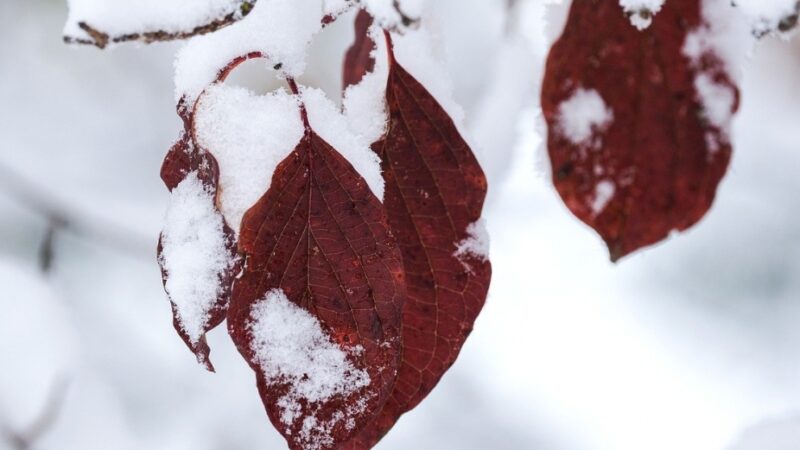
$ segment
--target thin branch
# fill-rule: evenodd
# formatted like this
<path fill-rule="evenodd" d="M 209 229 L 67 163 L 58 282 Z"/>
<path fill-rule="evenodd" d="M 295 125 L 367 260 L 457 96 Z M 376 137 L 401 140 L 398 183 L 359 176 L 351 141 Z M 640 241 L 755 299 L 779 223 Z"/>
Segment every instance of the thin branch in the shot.
<path fill-rule="evenodd" d="M 46 218 L 51 226 L 94 241 L 127 254 L 139 256 L 152 256 L 151 244 L 147 238 L 130 229 L 126 229 L 118 224 L 81 210 L 70 206 L 52 193 L 26 178 L 0 162 L 0 190 L 4 191 L 17 200 L 24 207 Z"/>
<path fill-rule="evenodd" d="M 141 42 L 147 44 L 159 42 L 188 39 L 188 38 L 213 32 L 239 21 L 251 12 L 257 0 L 242 0 L 241 4 L 234 10 L 221 17 L 215 19 L 207 23 L 199 25 L 190 30 L 184 31 L 169 31 L 161 30 L 142 32 L 133 32 L 120 35 L 112 35 L 84 21 L 78 22 L 78 25 L 90 38 L 70 36 L 64 36 L 64 42 L 70 44 L 92 45 L 102 49 L 106 48 L 109 44 L 131 42 Z"/>
<path fill-rule="evenodd" d="M 57 420 L 62 409 L 68 388 L 69 384 L 67 379 L 63 377 L 56 380 L 50 390 L 44 405 L 40 413 L 30 425 L 24 431 L 16 431 L 12 429 L 6 424 L 0 422 L 0 436 L 15 450 L 28 450 L 52 428 Z"/>
<path fill-rule="evenodd" d="M 49 273 L 52 267 L 55 256 L 55 238 L 57 233 L 67 225 L 60 218 L 52 217 L 48 221 L 48 226 L 41 244 L 39 251 L 39 264 L 41 272 L 46 274 Z"/>

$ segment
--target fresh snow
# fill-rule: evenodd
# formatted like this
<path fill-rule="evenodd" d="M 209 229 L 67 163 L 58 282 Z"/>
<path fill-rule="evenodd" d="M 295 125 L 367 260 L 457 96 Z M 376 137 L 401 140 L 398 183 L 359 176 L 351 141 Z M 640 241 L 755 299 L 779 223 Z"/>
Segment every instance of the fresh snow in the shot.
<path fill-rule="evenodd" d="M 694 85 L 704 106 L 705 116 L 711 124 L 728 134 L 729 132 L 730 122 L 732 117 L 732 113 L 736 100 L 735 93 L 731 87 L 722 84 L 716 83 L 712 77 L 704 72 L 696 76 Z"/>
<path fill-rule="evenodd" d="M 665 0 L 619 0 L 620 4 L 629 18 L 633 26 L 640 30 L 643 30 L 647 28 L 652 24 L 653 16 L 659 12 L 663 5 Z"/>
<path fill-rule="evenodd" d="M 747 18 L 750 23 L 754 33 L 758 35 L 762 35 L 779 29 L 781 22 L 797 14 L 799 5 L 797 0 L 733 0 L 733 4 L 740 9 Z"/>
<path fill-rule="evenodd" d="M 214 155 L 219 165 L 220 209 L 229 225 L 238 233 L 244 213 L 257 202 L 269 188 L 274 170 L 296 147 L 305 132 L 296 98 L 283 88 L 262 96 L 256 95 L 244 88 L 217 84 L 207 90 L 198 103 L 195 116 L 196 136 L 200 145 Z"/>
<path fill-rule="evenodd" d="M 591 208 L 594 215 L 600 214 L 605 209 L 616 193 L 616 187 L 613 181 L 607 180 L 603 180 L 596 183 L 593 199 L 591 204 Z"/>
<path fill-rule="evenodd" d="M 706 118 L 720 133 L 709 132 L 706 136 L 710 154 L 715 153 L 722 143 L 717 140 L 728 141 L 733 117 L 733 110 L 736 100 L 736 95 L 733 87 L 715 81 L 715 71 L 707 69 L 702 60 L 705 55 L 712 54 L 720 59 L 724 69 L 734 82 L 739 80 L 742 69 L 755 41 L 749 31 L 749 24 L 725 0 L 708 0 L 703 3 L 703 15 L 706 23 L 689 34 L 684 43 L 683 52 L 691 61 L 697 71 L 694 84 Z"/>
<path fill-rule="evenodd" d="M 423 8 L 425 5 L 425 0 L 361 0 L 362 5 L 375 17 L 377 23 L 386 28 L 395 28 L 402 27 L 402 21 L 403 17 L 398 13 L 398 9 L 405 16 L 412 19 L 418 19 L 423 13 Z"/>
<path fill-rule="evenodd" d="M 323 0 L 259 0 L 251 13 L 244 19 L 230 26 L 211 34 L 194 37 L 179 51 L 175 65 L 176 101 L 185 96 L 190 103 L 208 86 L 215 80 L 220 69 L 236 58 L 254 52 L 261 52 L 268 57 L 270 66 L 280 66 L 281 72 L 287 76 L 297 77 L 304 72 L 306 65 L 306 52 L 313 36 L 322 29 L 321 21 L 325 15 L 325 8 Z"/>
<path fill-rule="evenodd" d="M 592 143 L 592 139 L 597 132 L 605 130 L 613 120 L 613 112 L 606 104 L 598 92 L 593 89 L 578 88 L 571 97 L 563 102 L 559 106 L 557 131 L 575 145 L 584 146 Z"/>
<path fill-rule="evenodd" d="M 170 207 L 167 211 L 162 239 L 162 263 L 168 275 L 165 287 L 170 299 L 175 306 L 180 326 L 194 344 L 202 337 L 210 311 L 216 303 L 221 290 L 220 275 L 232 265 L 226 249 L 226 238 L 223 231 L 223 218 L 214 207 L 214 198 L 198 177 L 194 171 L 172 191 Z"/>
<path fill-rule="evenodd" d="M 468 265 L 463 259 L 467 257 L 475 258 L 481 261 L 486 261 L 489 259 L 490 243 L 490 238 L 484 219 L 480 220 L 469 225 L 467 228 L 468 237 L 456 244 L 455 256 L 461 260 L 463 264 Z"/>
<path fill-rule="evenodd" d="M 347 120 L 340 110 L 320 89 L 306 87 L 301 90 L 302 101 L 306 106 L 311 127 L 319 136 L 338 151 L 359 173 L 365 180 L 375 196 L 382 201 L 384 193 L 384 180 L 382 176 L 380 165 L 380 159 L 370 148 L 372 141 L 365 136 L 352 132 L 348 126 Z"/>
<path fill-rule="evenodd" d="M 220 170 L 220 209 L 230 226 L 238 233 L 244 213 L 255 204 L 270 187 L 275 169 L 297 146 L 304 134 L 304 126 L 301 119 L 298 97 L 281 88 L 261 97 L 243 88 L 216 83 L 206 90 L 198 102 L 195 119 L 197 142 L 216 157 Z M 364 135 L 351 131 L 350 125 L 341 111 L 320 89 L 302 88 L 302 98 L 308 112 L 310 124 L 315 132 L 344 156 L 362 176 L 378 199 L 383 200 L 384 184 L 378 156 L 370 149 L 370 144 L 381 135 L 373 131 Z"/>
<path fill-rule="evenodd" d="M 72 0 L 67 0 L 69 13 L 64 32 L 67 36 L 90 38 L 77 24 L 84 21 L 94 28 L 113 36 L 118 36 L 136 33 L 162 31 L 171 33 L 182 32 L 189 32 L 195 28 L 232 13 L 236 13 L 242 2 L 242 0 Z"/>
<path fill-rule="evenodd" d="M 289 384 L 288 393 L 279 399 L 278 405 L 281 410 L 281 421 L 288 431 L 301 417 L 303 403 L 308 411 L 335 397 L 348 397 L 370 385 L 371 379 L 367 371 L 356 368 L 350 360 L 351 355 L 357 355 L 364 350 L 359 346 L 349 349 L 344 349 L 334 343 L 317 318 L 290 301 L 282 290 L 273 290 L 251 308 L 251 321 L 248 326 L 253 338 L 251 348 L 269 384 Z M 342 411 L 327 423 L 312 414 L 307 414 L 303 421 L 300 433 L 306 449 L 314 450 L 333 443 L 330 433 L 335 425 L 344 420 L 346 428 L 354 426 L 353 422 Z M 363 411 L 366 403 L 356 401 L 347 413 L 357 414 Z"/>

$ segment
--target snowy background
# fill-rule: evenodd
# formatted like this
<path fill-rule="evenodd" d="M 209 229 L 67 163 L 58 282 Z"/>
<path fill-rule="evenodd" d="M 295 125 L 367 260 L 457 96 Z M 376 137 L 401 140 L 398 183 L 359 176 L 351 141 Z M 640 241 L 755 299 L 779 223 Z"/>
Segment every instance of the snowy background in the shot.
<path fill-rule="evenodd" d="M 521 9 L 525 19 L 510 26 L 502 0 L 438 0 L 447 20 L 440 25 L 457 101 L 465 107 L 468 131 L 483 153 L 493 183 L 487 212 L 495 273 L 489 301 L 457 364 L 421 407 L 404 417 L 377 449 L 535 450 L 540 449 L 595 450 L 783 450 L 800 448 L 800 94 L 800 43 L 767 38 L 757 46 L 742 79 L 743 107 L 734 129 L 735 155 L 711 214 L 691 232 L 611 266 L 601 239 L 567 212 L 547 179 L 539 132 L 536 89 L 544 56 L 540 6 Z M 0 229 L 0 449 L 83 450 L 222 450 L 283 449 L 285 443 L 267 421 L 251 373 L 222 328 L 210 335 L 217 375 L 205 373 L 175 334 L 155 258 L 155 245 L 169 195 L 158 177 L 160 162 L 180 129 L 173 102 L 172 63 L 177 45 L 126 46 L 107 51 L 63 46 L 60 39 L 67 12 L 64 0 L 1 0 L 0 7 Z M 344 19 L 316 40 L 306 81 L 338 97 L 340 57 L 352 37 L 350 22 Z M 39 268 L 41 247 L 51 221 L 40 212 L 55 207 L 66 214 L 67 225 L 54 235 L 52 269 L 45 274 Z M 258 64 L 245 66 L 234 82 L 263 90 L 264 69 Z"/>

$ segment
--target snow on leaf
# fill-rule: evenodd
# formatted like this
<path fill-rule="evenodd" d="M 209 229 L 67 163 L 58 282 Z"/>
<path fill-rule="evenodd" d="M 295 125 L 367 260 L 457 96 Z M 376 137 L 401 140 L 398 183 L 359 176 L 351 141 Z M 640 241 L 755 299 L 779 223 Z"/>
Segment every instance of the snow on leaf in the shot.
<path fill-rule="evenodd" d="M 652 24 L 653 18 L 661 9 L 665 0 L 619 0 L 620 4 L 623 8 L 626 15 L 628 15 L 631 24 L 639 30 L 643 30 L 647 28 Z"/>
<path fill-rule="evenodd" d="M 197 172 L 192 172 L 172 191 L 170 206 L 166 216 L 164 230 L 162 236 L 160 257 L 165 271 L 168 275 L 165 279 L 165 288 L 174 305 L 177 321 L 192 345 L 197 345 L 205 332 L 205 327 L 210 319 L 210 313 L 215 307 L 223 289 L 218 280 L 218 274 L 228 271 L 232 263 L 226 250 L 227 240 L 224 230 L 224 220 L 214 206 L 213 192 L 199 180 Z"/>
<path fill-rule="evenodd" d="M 253 306 L 248 328 L 253 336 L 251 347 L 268 387 L 285 383 L 288 387 L 287 392 L 277 402 L 282 425 L 288 427 L 301 417 L 304 402 L 318 404 L 329 400 L 335 396 L 352 396 L 371 384 L 370 374 L 365 370 L 357 368 L 349 361 L 364 351 L 360 344 L 345 350 L 333 341 L 313 315 L 290 301 L 281 290 L 274 290 L 267 293 L 264 299 Z M 312 450 L 334 445 L 331 429 L 337 425 L 336 421 L 320 428 L 319 417 L 304 418 L 299 437 L 306 449 Z M 367 402 L 357 402 L 341 416 L 346 428 L 355 426 L 346 422 L 352 415 L 363 414 Z M 305 427 L 308 422 L 318 426 Z"/>
<path fill-rule="evenodd" d="M 371 448 L 395 423 L 401 415 L 418 405 L 431 391 L 456 359 L 485 301 L 491 276 L 491 267 L 486 255 L 488 244 L 475 224 L 480 219 L 487 188 L 485 177 L 473 153 L 444 109 L 422 85 L 398 63 L 390 52 L 390 67 L 386 95 L 390 119 L 387 135 L 373 146 L 381 158 L 386 182 L 385 205 L 389 215 L 389 221 L 403 254 L 408 294 L 403 313 L 403 358 L 395 388 L 386 405 L 374 422 L 346 447 L 350 449 Z"/>
<path fill-rule="evenodd" d="M 240 20 L 252 10 L 257 0 L 125 0 L 109 1 L 87 0 L 68 0 L 69 14 L 64 32 L 64 39 L 66 43 L 87 44 L 103 48 L 111 44 L 135 41 L 149 43 L 159 41 L 186 39 L 192 36 L 213 32 Z"/>
<path fill-rule="evenodd" d="M 593 136 L 607 128 L 613 120 L 613 112 L 605 103 L 596 90 L 588 90 L 579 87 L 570 97 L 559 105 L 558 127 L 560 133 L 576 145 L 585 145 L 590 143 Z"/>
<path fill-rule="evenodd" d="M 245 89 L 219 83 L 208 88 L 200 98 L 196 107 L 194 133 L 199 144 L 213 154 L 219 165 L 219 185 L 220 189 L 219 208 L 232 228 L 238 233 L 244 212 L 257 202 L 269 186 L 272 172 L 283 159 L 292 152 L 304 134 L 296 97 L 282 88 L 261 97 Z"/>
<path fill-rule="evenodd" d="M 234 277 L 239 270 L 239 264 L 233 232 L 224 220 L 216 205 L 218 177 L 218 166 L 212 155 L 196 146 L 191 136 L 193 113 L 184 109 L 182 115 L 186 129 L 179 140 L 168 153 L 163 164 L 161 174 L 163 180 L 172 193 L 172 199 L 158 247 L 158 260 L 161 267 L 164 285 L 172 305 L 175 329 L 197 358 L 207 369 L 213 371 L 213 366 L 209 359 L 210 350 L 206 342 L 205 333 L 216 327 L 224 320 L 230 298 L 231 285 Z"/>
<path fill-rule="evenodd" d="M 576 216 L 594 228 L 607 242 L 613 261 L 665 238 L 674 230 L 686 230 L 703 217 L 713 202 L 718 184 L 726 171 L 731 153 L 727 124 L 738 107 L 738 92 L 723 54 L 707 36 L 715 30 L 704 15 L 706 3 L 725 7 L 724 2 L 692 0 L 669 0 L 663 7 L 649 28 L 640 32 L 630 26 L 614 2 L 573 1 L 565 31 L 550 51 L 542 93 L 542 108 L 549 127 L 548 146 L 555 186 L 566 204 Z M 613 113 L 613 120 L 605 128 L 590 127 L 601 145 L 588 147 L 575 143 L 574 136 L 564 132 L 564 105 L 579 89 L 595 90 Z M 692 36 L 704 36 L 692 45 Z"/>
<path fill-rule="evenodd" d="M 244 216 L 238 247 L 246 259 L 243 274 L 235 283 L 228 318 L 229 332 L 240 351 L 257 374 L 259 390 L 270 419 L 294 449 L 331 449 L 348 440 L 363 427 L 384 404 L 396 378 L 400 352 L 399 331 L 405 284 L 400 251 L 388 228 L 385 210 L 366 182 L 347 160 L 313 130 L 303 109 L 306 132 L 298 146 L 275 170 L 269 190 Z M 299 341 L 315 343 L 312 359 L 326 367 L 322 372 L 325 396 L 305 385 L 318 374 L 306 373 L 298 378 L 300 368 L 266 351 L 272 338 L 283 339 L 264 327 L 278 319 L 270 318 L 270 309 L 276 309 L 298 320 L 286 325 L 308 328 L 311 334 L 298 337 Z M 305 350 L 294 356 L 304 359 Z M 348 383 L 352 389 L 336 388 Z M 281 296 L 294 306 L 289 309 Z M 346 364 L 338 352 L 346 353 Z M 316 355 L 317 349 L 328 356 Z"/>

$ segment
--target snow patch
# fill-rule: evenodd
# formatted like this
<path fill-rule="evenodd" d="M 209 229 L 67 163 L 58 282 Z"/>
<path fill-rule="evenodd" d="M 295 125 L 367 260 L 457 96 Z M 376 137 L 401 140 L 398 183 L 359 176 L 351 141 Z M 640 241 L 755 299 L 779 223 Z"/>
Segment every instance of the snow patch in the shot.
<path fill-rule="evenodd" d="M 215 305 L 222 290 L 220 278 L 225 271 L 230 269 L 233 263 L 228 254 L 222 216 L 214 207 L 214 197 L 199 179 L 196 172 L 192 172 L 172 191 L 170 207 L 167 211 L 162 239 L 161 263 L 168 274 L 165 287 L 170 299 L 175 306 L 179 324 L 192 343 L 197 343 L 202 336 L 211 310 Z"/>
<path fill-rule="evenodd" d="M 716 153 L 723 144 L 728 143 L 737 100 L 736 90 L 732 83 L 740 78 L 742 68 L 754 41 L 747 24 L 726 1 L 720 0 L 703 1 L 703 11 L 704 24 L 688 34 L 682 51 L 690 60 L 696 72 L 694 86 L 706 119 L 716 130 L 709 131 L 706 136 L 710 154 Z M 717 63 L 709 65 L 709 61 Z"/>
<path fill-rule="evenodd" d="M 722 131 L 728 134 L 730 130 L 730 123 L 736 100 L 735 93 L 731 87 L 724 84 L 716 83 L 712 77 L 706 73 L 701 73 L 696 76 L 694 85 L 704 107 L 705 118 L 713 125 Z"/>
<path fill-rule="evenodd" d="M 220 209 L 229 224 L 238 234 L 243 216 L 270 188 L 275 169 L 297 147 L 305 132 L 300 113 L 298 97 L 281 88 L 261 97 L 244 88 L 215 84 L 206 90 L 198 102 L 195 119 L 196 136 L 199 145 L 213 154 L 219 163 L 220 173 Z M 302 98 L 308 112 L 310 124 L 315 132 L 344 156 L 365 179 L 371 190 L 379 199 L 383 199 L 384 185 L 378 156 L 370 149 L 370 145 L 383 131 L 361 134 L 352 132 L 346 118 L 331 100 L 319 89 L 302 88 Z"/>
<path fill-rule="evenodd" d="M 302 404 L 306 404 L 307 413 L 301 425 L 300 434 L 301 439 L 308 450 L 315 450 L 334 443 L 331 434 L 334 426 L 344 421 L 346 427 L 354 427 L 354 422 L 347 417 L 363 412 L 366 407 L 366 397 L 346 411 L 335 414 L 329 421 L 323 422 L 313 414 L 313 407 L 338 396 L 347 397 L 370 385 L 371 381 L 368 372 L 356 368 L 348 358 L 352 355 L 357 355 L 364 350 L 359 346 L 346 350 L 335 344 L 317 319 L 308 312 L 291 302 L 282 290 L 271 290 L 264 298 L 252 307 L 251 318 L 248 328 L 253 337 L 251 348 L 269 384 L 288 384 L 288 393 L 279 399 L 280 418 L 287 431 L 302 417 Z"/>
<path fill-rule="evenodd" d="M 733 0 L 733 5 L 739 8 L 751 25 L 754 34 L 758 36 L 762 36 L 776 30 L 781 31 L 787 31 L 797 25 L 797 17 L 800 4 L 797 0 Z"/>
<path fill-rule="evenodd" d="M 593 89 L 578 88 L 571 97 L 559 105 L 557 124 L 557 130 L 572 143 L 580 146 L 589 145 L 596 133 L 603 131 L 613 122 L 613 112 L 606 104 L 598 92 Z"/>
<path fill-rule="evenodd" d="M 338 107 L 320 89 L 305 87 L 301 89 L 302 100 L 306 107 L 311 127 L 319 136 L 338 151 L 356 170 L 365 180 L 375 196 L 382 201 L 384 193 L 385 182 L 382 176 L 380 165 L 380 159 L 370 148 L 372 141 L 368 140 L 369 136 L 353 133 L 348 126 L 348 122 Z"/>
<path fill-rule="evenodd" d="M 649 27 L 652 23 L 653 17 L 659 12 L 663 5 L 665 0 L 619 0 L 620 4 L 634 27 L 641 31 Z"/>
<path fill-rule="evenodd" d="M 247 17 L 236 23 L 211 34 L 194 37 L 179 51 L 175 65 L 176 101 L 185 96 L 190 105 L 205 88 L 214 82 L 220 69 L 236 58 L 254 52 L 261 52 L 269 58 L 270 65 L 275 66 L 280 65 L 281 72 L 287 76 L 297 77 L 305 70 L 307 49 L 313 36 L 322 29 L 321 23 L 325 13 L 325 5 L 322 0 L 259 0 L 253 10 Z"/>
<path fill-rule="evenodd" d="M 616 192 L 616 186 L 611 180 L 603 180 L 598 182 L 595 188 L 592 201 L 590 206 L 594 215 L 600 214 L 607 206 L 613 198 Z"/>
<path fill-rule="evenodd" d="M 377 23 L 388 29 L 394 29 L 405 25 L 403 22 L 404 17 L 414 20 L 418 18 L 422 15 L 425 0 L 361 0 L 362 6 L 375 18 Z"/>
<path fill-rule="evenodd" d="M 490 242 L 490 237 L 484 220 L 481 219 L 467 226 L 468 237 L 456 244 L 457 249 L 454 254 L 468 269 L 470 266 L 464 259 L 473 258 L 483 262 L 489 260 Z"/>
<path fill-rule="evenodd" d="M 282 88 L 261 97 L 243 88 L 216 84 L 205 90 L 196 108 L 195 119 L 196 137 L 200 146 L 213 154 L 219 165 L 220 209 L 230 226 L 238 233 L 244 213 L 257 202 L 269 188 L 274 170 L 297 146 L 304 134 L 304 128 L 301 118 L 297 98 Z"/>

